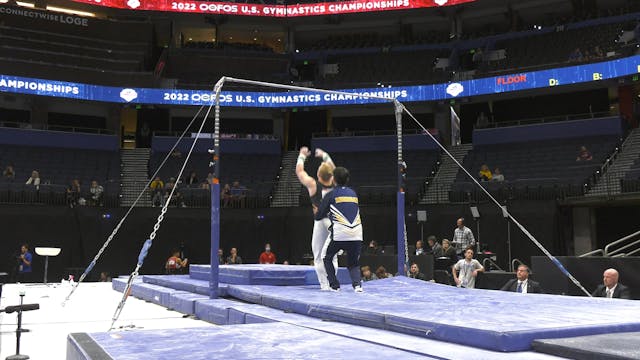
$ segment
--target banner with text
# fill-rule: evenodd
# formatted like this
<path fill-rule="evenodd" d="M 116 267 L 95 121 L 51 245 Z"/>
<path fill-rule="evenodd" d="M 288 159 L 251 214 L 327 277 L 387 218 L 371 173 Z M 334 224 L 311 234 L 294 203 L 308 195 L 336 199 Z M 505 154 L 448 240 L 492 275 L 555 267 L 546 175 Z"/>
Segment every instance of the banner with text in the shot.
<path fill-rule="evenodd" d="M 171 0 L 160 0 L 156 1 L 140 0 L 72 0 L 78 2 L 101 6 L 124 9 L 136 10 L 196 13 L 275 17 L 295 17 L 370 12 L 397 10 L 404 10 L 435 7 L 449 6 L 472 2 L 477 0 L 360 0 L 288 5 L 274 5 L 222 2 Z"/>
<path fill-rule="evenodd" d="M 341 94 L 305 91 L 271 92 L 256 92 L 222 91 L 220 100 L 222 106 L 239 107 L 281 108 L 346 105 L 381 103 L 397 99 L 403 102 L 436 101 L 474 96 L 552 87 L 611 79 L 640 73 L 640 55 L 597 63 L 515 74 L 449 83 L 385 88 L 347 89 Z M 0 92 L 6 92 L 118 103 L 170 105 L 205 105 L 213 102 L 213 95 L 210 91 L 121 87 L 112 87 L 0 75 Z"/>

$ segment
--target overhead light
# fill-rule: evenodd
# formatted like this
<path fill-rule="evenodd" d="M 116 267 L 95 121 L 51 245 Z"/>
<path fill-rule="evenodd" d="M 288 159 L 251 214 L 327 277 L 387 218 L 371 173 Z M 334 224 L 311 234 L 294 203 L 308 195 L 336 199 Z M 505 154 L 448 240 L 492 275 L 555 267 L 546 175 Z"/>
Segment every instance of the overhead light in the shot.
<path fill-rule="evenodd" d="M 93 13 L 77 10 L 67 8 L 63 8 L 54 6 L 47 5 L 46 8 L 47 10 L 64 13 L 80 16 L 89 17 L 96 17 L 95 13 Z"/>

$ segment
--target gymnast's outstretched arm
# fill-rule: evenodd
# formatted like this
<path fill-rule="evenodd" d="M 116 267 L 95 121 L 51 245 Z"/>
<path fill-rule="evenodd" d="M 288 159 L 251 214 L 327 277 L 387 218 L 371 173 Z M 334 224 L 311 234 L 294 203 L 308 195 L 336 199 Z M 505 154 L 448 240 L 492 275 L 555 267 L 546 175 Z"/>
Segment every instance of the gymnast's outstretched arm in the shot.
<path fill-rule="evenodd" d="M 312 177 L 308 175 L 304 168 L 304 164 L 307 158 L 311 153 L 307 147 L 301 147 L 296 166 L 296 174 L 301 184 L 306 187 L 310 195 L 315 194 L 316 188 L 316 181 Z"/>

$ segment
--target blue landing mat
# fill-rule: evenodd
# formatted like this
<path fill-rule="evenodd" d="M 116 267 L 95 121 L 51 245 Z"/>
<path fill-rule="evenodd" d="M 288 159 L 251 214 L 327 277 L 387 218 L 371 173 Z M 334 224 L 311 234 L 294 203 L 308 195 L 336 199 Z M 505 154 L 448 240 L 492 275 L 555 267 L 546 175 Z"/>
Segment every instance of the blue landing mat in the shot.
<path fill-rule="evenodd" d="M 319 318 L 390 330 L 418 336 L 497 351 L 519 351 L 531 349 L 532 340 L 546 338 L 559 338 L 617 332 L 640 331 L 640 302 L 626 300 L 596 299 L 538 294 L 527 295 L 489 290 L 465 289 L 400 277 L 369 282 L 365 283 L 365 293 L 357 294 L 347 287 L 338 293 L 320 291 L 307 287 L 285 287 L 246 285 L 229 285 L 229 295 L 243 300 Z"/>
<path fill-rule="evenodd" d="M 148 330 L 105 333 L 79 334 L 70 334 L 67 343 L 67 360 L 80 360 L 95 359 L 102 355 L 101 359 L 128 360 L 187 359 L 193 360 L 228 359 L 390 359 L 421 359 L 430 358 L 407 351 L 347 338 L 314 330 L 281 323 L 257 324 L 184 329 Z"/>
<path fill-rule="evenodd" d="M 535 340 L 532 347 L 537 351 L 549 354 L 568 357 L 568 358 L 584 360 L 609 360 L 632 359 L 640 359 L 640 332 L 635 332 L 631 333 L 624 333 L 608 334 L 585 336 L 562 339 L 557 339 Z"/>
<path fill-rule="evenodd" d="M 220 283 L 247 285 L 278 285 L 282 286 L 299 285 L 319 285 L 318 279 L 313 266 L 299 265 L 284 265 L 272 264 L 268 265 L 254 264 L 245 264 L 243 265 L 221 265 L 219 268 L 219 279 Z M 190 278 L 209 281 L 209 277 L 210 265 L 190 265 Z M 351 282 L 348 272 L 346 268 L 338 268 L 338 279 L 341 284 L 350 284 Z"/>
<path fill-rule="evenodd" d="M 144 275 L 142 278 L 143 282 L 146 283 L 189 292 L 209 296 L 209 284 L 208 280 L 200 280 L 192 278 L 188 275 Z M 218 296 L 225 297 L 227 296 L 227 289 L 228 285 L 224 283 L 219 283 L 218 292 Z"/>

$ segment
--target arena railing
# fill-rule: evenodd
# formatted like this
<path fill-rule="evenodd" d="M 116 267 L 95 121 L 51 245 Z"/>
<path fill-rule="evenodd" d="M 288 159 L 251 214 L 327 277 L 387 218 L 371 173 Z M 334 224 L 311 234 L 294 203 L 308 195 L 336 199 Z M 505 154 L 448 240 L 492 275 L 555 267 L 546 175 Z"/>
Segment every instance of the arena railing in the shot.
<path fill-rule="evenodd" d="M 577 120 L 597 119 L 618 116 L 609 112 L 591 112 L 589 113 L 583 113 L 562 115 L 543 117 L 532 118 L 510 121 L 503 121 L 493 122 L 483 125 L 476 125 L 476 128 L 490 128 L 507 127 L 537 124 Z"/>
<path fill-rule="evenodd" d="M 59 131 L 63 132 L 86 133 L 108 135 L 114 135 L 116 132 L 106 129 L 86 127 L 81 127 L 58 125 L 51 125 L 45 124 L 37 125 L 33 125 L 27 122 L 11 121 L 0 121 L 0 127 L 26 129 L 37 130 Z"/>
<path fill-rule="evenodd" d="M 12 182 L 0 181 L 0 203 L 9 204 L 14 204 L 58 206 L 69 206 L 69 200 L 66 193 L 67 185 L 53 184 L 42 184 L 38 186 L 26 185 L 21 182 Z M 101 184 L 105 189 L 101 200 L 101 204 L 97 205 L 90 205 L 90 200 L 91 194 L 85 189 L 81 192 L 80 197 L 85 199 L 86 203 L 84 206 L 95 207 L 119 207 L 119 194 L 111 192 L 107 188 L 107 183 L 113 183 L 113 181 L 109 181 Z"/>

